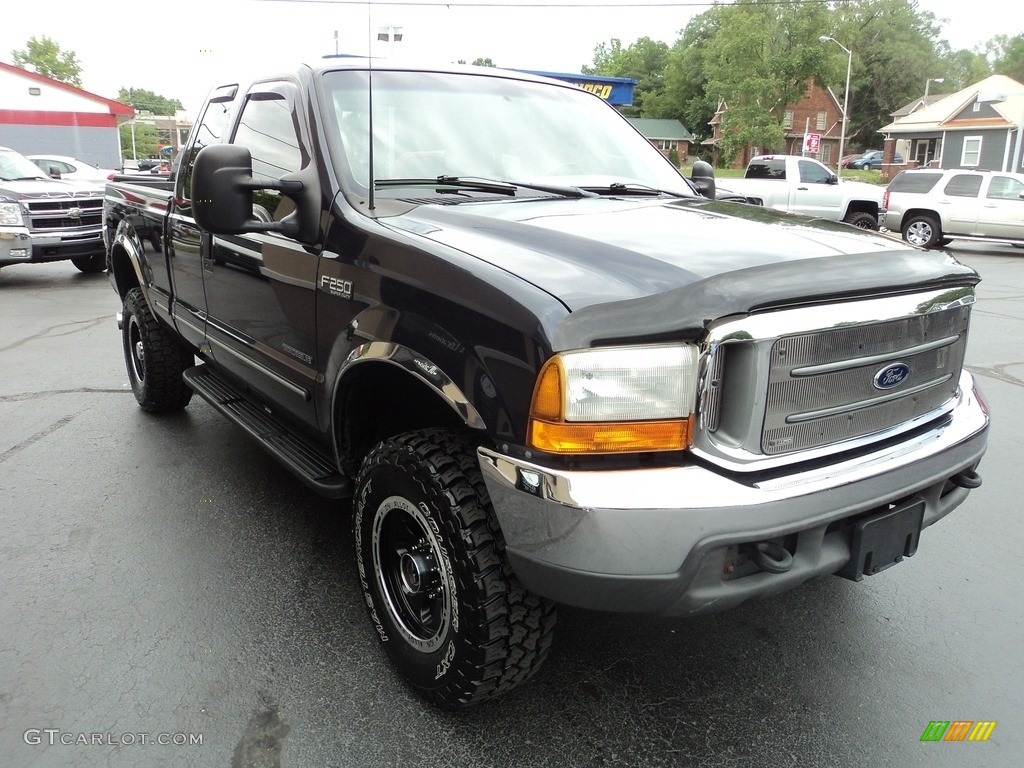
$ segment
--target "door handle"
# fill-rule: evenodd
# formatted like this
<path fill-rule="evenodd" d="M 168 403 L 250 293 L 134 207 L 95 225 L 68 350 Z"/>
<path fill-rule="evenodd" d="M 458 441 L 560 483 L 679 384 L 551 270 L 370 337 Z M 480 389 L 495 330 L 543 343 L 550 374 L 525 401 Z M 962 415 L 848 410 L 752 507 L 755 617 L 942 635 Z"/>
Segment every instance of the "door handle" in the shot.
<path fill-rule="evenodd" d="M 806 187 L 800 186 L 802 187 L 797 187 L 797 190 L 807 191 L 809 189 Z"/>

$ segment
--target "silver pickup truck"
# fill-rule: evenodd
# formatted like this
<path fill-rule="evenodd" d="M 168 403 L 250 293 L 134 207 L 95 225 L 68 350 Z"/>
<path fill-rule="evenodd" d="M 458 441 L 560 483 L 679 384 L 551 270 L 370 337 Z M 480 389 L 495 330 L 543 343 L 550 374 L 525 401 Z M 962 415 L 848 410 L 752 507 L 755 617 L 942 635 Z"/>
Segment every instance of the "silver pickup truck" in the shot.
<path fill-rule="evenodd" d="M 82 272 L 102 272 L 105 268 L 105 250 L 102 234 L 103 191 L 99 183 L 95 189 L 50 178 L 34 163 L 11 149 L 0 147 L 0 267 L 16 264 L 69 260 Z"/>

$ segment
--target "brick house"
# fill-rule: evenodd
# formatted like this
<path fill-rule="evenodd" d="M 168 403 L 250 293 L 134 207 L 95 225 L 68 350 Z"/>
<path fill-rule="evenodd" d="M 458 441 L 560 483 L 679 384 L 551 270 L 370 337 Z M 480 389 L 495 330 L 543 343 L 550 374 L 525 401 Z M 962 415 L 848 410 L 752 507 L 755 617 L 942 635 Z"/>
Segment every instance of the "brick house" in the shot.
<path fill-rule="evenodd" d="M 820 135 L 818 152 L 807 154 L 827 165 L 835 165 L 838 159 L 839 146 L 842 127 L 842 105 L 830 88 L 823 87 L 813 80 L 808 82 L 806 94 L 800 100 L 786 106 L 783 115 L 784 146 L 778 147 L 757 147 L 750 144 L 737 154 L 732 163 L 733 168 L 744 168 L 752 156 L 772 152 L 798 155 L 803 154 L 804 132 Z M 720 143 L 722 139 L 722 118 L 729 105 L 722 99 L 714 116 L 709 123 L 713 132 L 712 137 L 701 143 L 712 147 L 712 163 L 717 166 Z"/>

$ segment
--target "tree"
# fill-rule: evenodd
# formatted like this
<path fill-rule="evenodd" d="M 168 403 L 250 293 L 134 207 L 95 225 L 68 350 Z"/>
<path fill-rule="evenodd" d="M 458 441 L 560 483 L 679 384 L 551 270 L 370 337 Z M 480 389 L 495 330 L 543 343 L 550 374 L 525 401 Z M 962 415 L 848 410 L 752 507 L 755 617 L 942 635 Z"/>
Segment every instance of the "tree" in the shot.
<path fill-rule="evenodd" d="M 623 47 L 619 39 L 611 39 L 608 45 L 602 42 L 595 47 L 593 65 L 581 67 L 584 74 L 637 79 L 634 94 L 634 105 L 621 108 L 624 115 L 645 117 L 664 116 L 656 113 L 660 108 L 659 103 L 664 87 L 664 72 L 668 60 L 669 46 L 662 42 L 654 41 L 647 37 L 643 37 L 627 47 Z"/>
<path fill-rule="evenodd" d="M 74 51 L 63 51 L 57 42 L 44 35 L 40 38 L 33 36 L 27 41 L 25 49 L 11 51 L 15 66 L 27 70 L 30 66 L 39 74 L 81 88 L 81 66 Z"/>
<path fill-rule="evenodd" d="M 490 57 L 484 58 L 476 58 L 472 63 L 473 66 L 495 67 L 496 66 Z"/>
<path fill-rule="evenodd" d="M 892 120 L 892 113 L 909 102 L 922 96 L 928 79 L 947 76 L 942 53 L 949 50 L 939 39 L 940 30 L 932 13 L 918 10 L 915 0 L 862 0 L 861 2 L 839 4 L 831 15 L 830 35 L 853 52 L 847 135 L 850 145 L 874 146 L 879 143 L 878 129 Z M 841 99 L 845 75 L 846 55 L 830 42 L 834 64 L 827 82 Z M 950 83 L 944 83 L 946 90 L 950 89 Z"/>
<path fill-rule="evenodd" d="M 999 35 L 989 41 L 987 48 L 989 55 L 992 60 L 992 69 L 994 73 L 1009 77 L 1024 84 L 1024 33 L 1011 37 L 1004 35 Z"/>
<path fill-rule="evenodd" d="M 735 4 L 717 6 L 706 13 L 718 16 L 714 34 L 707 39 L 703 56 L 706 95 L 723 99 L 730 105 L 724 114 L 722 148 L 727 158 L 749 144 L 765 149 L 781 148 L 784 138 L 782 123 L 787 105 L 799 101 L 806 92 L 808 81 L 829 71 L 832 54 L 817 39 L 828 26 L 828 7 L 823 3 L 784 4 L 768 0 L 737 0 Z"/>
<path fill-rule="evenodd" d="M 158 144 L 156 130 L 154 126 L 146 123 L 135 122 L 121 125 L 119 130 L 122 156 L 128 158 L 147 158 L 156 156 Z M 134 128 L 134 148 L 133 145 L 133 126 Z"/>
<path fill-rule="evenodd" d="M 148 112 L 155 115 L 165 116 L 174 115 L 175 111 L 183 108 L 183 104 L 177 99 L 170 99 L 146 89 L 129 88 L 121 87 L 118 93 L 117 100 L 132 107 L 139 112 Z"/>

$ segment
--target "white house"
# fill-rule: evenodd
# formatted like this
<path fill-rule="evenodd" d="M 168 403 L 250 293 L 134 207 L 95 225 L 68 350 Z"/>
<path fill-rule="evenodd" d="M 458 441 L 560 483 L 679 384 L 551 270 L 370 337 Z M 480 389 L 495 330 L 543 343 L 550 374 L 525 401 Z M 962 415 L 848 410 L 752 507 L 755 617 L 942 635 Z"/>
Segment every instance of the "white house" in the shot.
<path fill-rule="evenodd" d="M 118 124 L 132 118 L 135 112 L 131 107 L 27 70 L 0 61 L 0 146 L 8 147 L 24 154 L 58 154 L 72 156 L 100 167 L 115 168 L 122 165 Z"/>
<path fill-rule="evenodd" d="M 1020 172 L 1024 166 L 1024 152 L 1021 145 L 1021 126 L 1024 121 L 1024 85 L 1004 75 L 994 75 L 903 115 L 879 130 L 888 139 L 905 142 L 909 147 L 908 161 L 921 165 L 929 163 L 944 168 L 969 168 Z"/>

